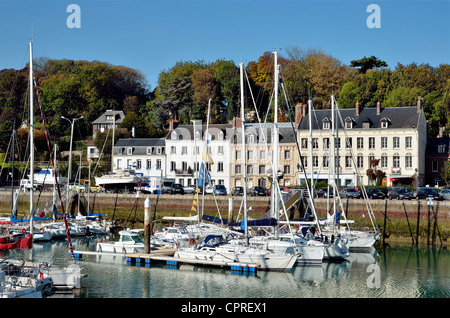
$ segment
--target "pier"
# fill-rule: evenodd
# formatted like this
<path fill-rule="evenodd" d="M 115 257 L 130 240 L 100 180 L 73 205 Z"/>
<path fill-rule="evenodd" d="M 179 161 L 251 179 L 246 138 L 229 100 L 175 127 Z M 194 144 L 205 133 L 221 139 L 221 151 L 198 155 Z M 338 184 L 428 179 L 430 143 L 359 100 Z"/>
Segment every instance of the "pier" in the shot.
<path fill-rule="evenodd" d="M 126 265 L 141 265 L 150 266 L 150 264 L 165 264 L 172 268 L 177 268 L 181 265 L 189 264 L 190 265 L 215 267 L 228 268 L 233 272 L 255 273 L 259 265 L 247 263 L 229 262 L 221 262 L 208 260 L 190 259 L 177 258 L 173 257 L 176 249 L 161 249 L 157 250 L 152 250 L 151 253 L 113 253 L 90 251 L 74 251 L 75 258 L 81 259 L 83 255 L 110 256 L 121 256 L 125 258 Z"/>

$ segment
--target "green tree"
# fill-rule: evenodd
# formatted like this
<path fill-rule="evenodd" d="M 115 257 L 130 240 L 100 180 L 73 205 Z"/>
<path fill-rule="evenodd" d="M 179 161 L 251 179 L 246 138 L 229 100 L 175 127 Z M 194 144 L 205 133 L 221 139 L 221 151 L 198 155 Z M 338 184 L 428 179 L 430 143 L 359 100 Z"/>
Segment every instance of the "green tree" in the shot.
<path fill-rule="evenodd" d="M 369 70 L 374 68 L 387 67 L 388 65 L 385 61 L 381 61 L 376 57 L 375 56 L 367 57 L 364 56 L 364 58 L 357 60 L 352 60 L 350 63 L 350 67 L 357 68 L 359 68 L 359 72 L 364 74 Z"/>

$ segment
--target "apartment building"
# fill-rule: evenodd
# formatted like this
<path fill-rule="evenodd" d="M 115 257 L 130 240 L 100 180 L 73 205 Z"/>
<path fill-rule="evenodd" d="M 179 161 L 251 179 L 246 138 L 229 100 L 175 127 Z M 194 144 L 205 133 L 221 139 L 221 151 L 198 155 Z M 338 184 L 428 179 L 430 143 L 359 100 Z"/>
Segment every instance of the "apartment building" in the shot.
<path fill-rule="evenodd" d="M 303 181 L 305 173 L 309 179 L 312 173 L 315 179 L 322 180 L 332 179 L 331 158 L 335 158 L 336 165 L 335 177 L 341 186 L 355 186 L 359 184 L 367 185 L 373 183 L 366 172 L 369 168 L 383 171 L 387 175 L 383 181 L 384 185 L 391 186 L 399 183 L 406 184 L 424 185 L 425 171 L 425 155 L 427 136 L 427 124 L 423 109 L 423 103 L 420 97 L 416 106 L 408 107 L 382 108 L 379 102 L 376 108 L 363 108 L 358 102 L 355 108 L 349 109 L 339 109 L 335 114 L 337 128 L 333 136 L 331 110 L 316 110 L 311 113 L 311 131 L 309 125 L 309 116 L 306 105 L 297 104 L 295 117 L 300 150 L 304 165 L 300 169 L 305 172 L 300 174 L 299 182 Z M 333 157 L 333 137 L 335 141 L 335 154 Z"/>
<path fill-rule="evenodd" d="M 119 139 L 114 146 L 113 165 L 113 173 L 120 169 L 133 170 L 136 174 L 150 179 L 163 177 L 166 170 L 166 153 L 165 138 L 128 138 L 124 139 Z"/>
<path fill-rule="evenodd" d="M 273 160 L 273 123 L 245 123 L 245 151 L 242 150 L 242 124 L 240 118 L 233 119 L 233 127 L 234 131 L 233 136 L 230 140 L 231 146 L 231 188 L 243 185 L 244 168 L 247 176 L 247 186 L 250 188 L 254 186 L 261 186 L 267 189 L 271 186 L 272 182 L 273 170 L 272 164 Z M 288 122 L 286 123 L 278 123 L 279 132 L 278 165 L 279 184 L 282 186 L 291 186 L 297 184 L 297 165 L 295 159 L 296 148 L 294 127 L 293 123 Z M 244 154 L 246 157 L 246 164 L 244 167 Z"/>
<path fill-rule="evenodd" d="M 230 178 L 230 149 L 229 136 L 232 132 L 232 124 L 210 124 L 208 128 L 201 121 L 193 121 L 193 125 L 179 125 L 171 130 L 165 140 L 166 146 L 166 155 L 167 167 L 165 177 L 175 179 L 175 183 L 181 183 L 183 186 L 192 184 L 196 185 L 199 171 L 204 154 L 207 150 L 209 160 L 207 167 L 210 173 L 212 185 L 221 184 L 225 185 L 229 192 Z M 205 134 L 208 129 L 208 136 Z"/>

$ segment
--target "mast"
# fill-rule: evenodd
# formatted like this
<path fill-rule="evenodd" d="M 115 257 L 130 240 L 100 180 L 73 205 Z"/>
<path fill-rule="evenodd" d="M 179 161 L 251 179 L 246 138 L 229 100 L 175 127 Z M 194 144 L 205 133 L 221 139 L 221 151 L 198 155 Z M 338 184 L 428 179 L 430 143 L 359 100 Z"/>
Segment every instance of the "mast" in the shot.
<path fill-rule="evenodd" d="M 309 97 L 308 102 L 308 109 L 309 127 L 310 147 L 310 167 L 311 179 L 310 177 L 311 183 L 311 190 L 312 196 L 310 200 L 313 202 L 314 200 L 314 179 L 313 154 L 313 147 L 312 128 L 312 101 Z"/>
<path fill-rule="evenodd" d="M 206 165 L 208 161 L 208 150 L 209 130 L 208 132 L 209 124 L 210 111 L 211 101 L 211 97 L 208 102 L 208 108 L 207 121 L 205 133 L 205 143 L 203 167 L 203 171 L 202 198 L 202 213 L 201 218 L 203 218 L 204 212 L 204 200 L 207 177 L 206 171 L 207 173 Z"/>
<path fill-rule="evenodd" d="M 278 85 L 279 77 L 278 73 L 279 69 L 277 59 L 277 53 L 275 50 L 274 55 L 274 124 L 272 134 L 272 141 L 273 147 L 272 151 L 273 155 L 273 173 L 272 194 L 271 198 L 272 212 L 275 213 L 275 217 L 278 223 L 279 218 L 279 214 L 278 201 L 277 196 L 279 191 L 278 184 L 278 159 L 279 153 L 278 146 L 279 142 L 278 125 Z M 275 235 L 278 239 L 278 227 L 275 227 Z"/>
<path fill-rule="evenodd" d="M 336 218 L 336 196 L 337 192 L 336 185 L 336 178 L 335 173 L 336 159 L 335 155 L 336 151 L 335 130 L 336 129 L 335 124 L 335 108 L 334 95 L 332 95 L 331 98 L 331 102 L 332 110 L 331 108 L 332 115 L 331 113 L 332 119 L 331 127 L 332 131 L 332 155 L 331 155 L 333 163 L 332 164 L 332 170 L 333 190 L 333 214 Z"/>
<path fill-rule="evenodd" d="M 30 112 L 29 117 L 30 123 L 29 127 L 30 127 L 29 135 L 30 141 L 30 183 L 31 187 L 30 192 L 30 232 L 33 236 L 34 230 L 34 224 L 33 220 L 34 216 L 33 210 L 34 200 L 34 157 L 34 123 L 33 116 L 34 112 L 33 101 L 33 60 L 32 45 L 32 41 L 29 44 L 30 51 L 29 72 L 29 84 Z"/>
<path fill-rule="evenodd" d="M 246 183 L 247 178 L 246 173 L 247 167 L 246 158 L 245 135 L 245 131 L 244 108 L 244 93 L 243 70 L 243 63 L 240 63 L 240 82 L 241 104 L 241 121 L 242 127 L 241 134 L 243 166 L 243 196 L 245 231 L 245 242 L 248 246 L 248 228 L 247 224 L 248 220 L 247 201 L 247 181 Z"/>

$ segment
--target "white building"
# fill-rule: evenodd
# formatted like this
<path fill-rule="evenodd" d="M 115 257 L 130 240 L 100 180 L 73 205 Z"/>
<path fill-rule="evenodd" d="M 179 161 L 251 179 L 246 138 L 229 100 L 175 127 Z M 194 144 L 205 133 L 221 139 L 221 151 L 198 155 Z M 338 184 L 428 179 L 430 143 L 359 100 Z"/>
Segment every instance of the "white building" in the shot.
<path fill-rule="evenodd" d="M 151 179 L 155 178 L 160 179 L 163 177 L 166 170 L 166 156 L 165 138 L 130 138 L 126 139 L 119 139 L 114 146 L 113 167 L 113 173 L 120 169 L 125 169 L 134 171 L 138 175 Z"/>
<path fill-rule="evenodd" d="M 202 125 L 201 121 L 194 121 L 193 125 L 180 125 L 170 131 L 166 140 L 166 151 L 167 169 L 165 175 L 168 178 L 174 178 L 175 182 L 184 185 L 197 184 L 198 172 L 200 168 L 202 160 L 202 155 L 206 146 L 206 125 Z M 230 144 L 228 138 L 228 134 L 231 130 L 232 124 L 210 124 L 208 130 L 210 141 L 208 151 L 214 163 L 209 167 L 211 176 L 211 185 L 224 184 L 229 192 L 230 178 Z"/>
<path fill-rule="evenodd" d="M 355 186 L 362 183 L 366 185 L 373 183 L 366 174 L 369 168 L 380 170 L 387 174 L 383 184 L 391 186 L 397 183 L 422 185 L 424 181 L 425 169 L 425 155 L 427 135 L 427 125 L 420 97 L 417 106 L 381 108 L 380 104 L 375 108 L 361 108 L 357 102 L 356 108 L 348 109 L 340 109 L 335 116 L 337 123 L 337 131 L 334 136 L 336 141 L 336 160 L 337 164 L 336 176 L 339 180 L 340 185 L 351 185 Z M 311 175 L 311 163 L 313 167 L 314 178 L 321 180 L 328 180 L 331 173 L 328 169 L 330 160 L 329 156 L 332 148 L 331 110 L 317 110 L 313 111 L 311 130 L 312 140 L 310 142 L 309 119 L 305 105 L 297 105 L 296 110 L 297 134 L 302 157 L 305 164 L 305 171 L 308 179 Z M 375 168 L 372 164 L 374 159 L 379 160 L 379 164 Z M 303 175 L 300 173 L 300 182 Z"/>

